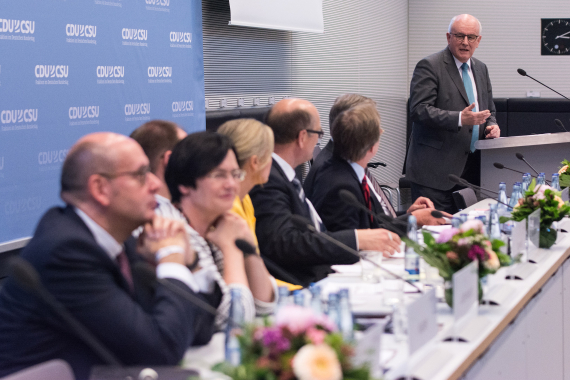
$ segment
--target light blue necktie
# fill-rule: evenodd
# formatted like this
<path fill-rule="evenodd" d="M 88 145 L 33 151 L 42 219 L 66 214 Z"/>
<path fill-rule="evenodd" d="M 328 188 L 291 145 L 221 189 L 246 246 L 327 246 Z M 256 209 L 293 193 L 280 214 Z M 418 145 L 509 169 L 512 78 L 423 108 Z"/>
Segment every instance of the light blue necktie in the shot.
<path fill-rule="evenodd" d="M 468 98 L 470 104 L 474 103 L 475 99 L 472 82 L 468 72 L 468 67 L 469 67 L 467 63 L 463 63 L 461 67 L 462 69 L 462 74 L 463 82 Z M 473 152 L 475 151 L 475 143 L 479 137 L 479 125 L 473 125 L 472 135 L 470 147 L 470 151 Z M 478 112 L 477 106 L 471 111 L 473 112 Z"/>

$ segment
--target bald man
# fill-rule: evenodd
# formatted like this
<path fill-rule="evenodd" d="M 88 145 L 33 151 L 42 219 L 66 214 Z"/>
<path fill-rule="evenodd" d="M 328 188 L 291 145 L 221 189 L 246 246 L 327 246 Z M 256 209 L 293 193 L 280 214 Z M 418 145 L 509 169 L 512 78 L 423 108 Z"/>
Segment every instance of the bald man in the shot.
<path fill-rule="evenodd" d="M 61 180 L 61 196 L 68 206 L 51 208 L 41 219 L 30 242 L 20 255 L 34 266 L 47 290 L 82 324 L 125 365 L 176 365 L 190 345 L 208 342 L 213 330 L 213 317 L 195 306 L 186 299 L 159 284 L 152 288 L 135 277 L 131 269 L 141 258 L 136 251 L 136 242 L 131 236 L 132 231 L 143 224 L 145 231 L 139 241 L 139 250 L 157 261 L 156 275 L 184 292 L 201 298 L 216 307 L 220 296 L 202 294 L 190 267 L 196 262 L 194 253 L 187 247 L 182 224 L 155 216 L 155 196 L 160 182 L 149 170 L 149 161 L 140 146 L 131 138 L 111 133 L 95 133 L 82 138 L 71 148 L 63 165 Z M 93 365 L 106 363 L 79 338 L 37 297 L 23 289 L 10 278 L 0 293 L 0 376 L 55 358 L 63 359 L 70 364 L 77 379 L 87 379 Z"/>
<path fill-rule="evenodd" d="M 384 229 L 368 230 L 343 230 L 335 232 L 327 232 L 320 218 L 310 201 L 305 197 L 300 181 L 295 175 L 295 167 L 309 160 L 319 137 L 322 133 L 318 111 L 310 102 L 300 99 L 284 99 L 277 103 L 268 114 L 266 122 L 273 130 L 275 143 L 272 166 L 268 182 L 264 185 L 256 187 L 249 193 L 254 206 L 256 219 L 256 233 L 262 255 L 298 279 L 297 283 L 305 286 L 326 277 L 332 271 L 330 266 L 336 264 L 351 264 L 357 262 L 359 258 L 331 243 L 323 237 L 309 231 L 300 229 L 292 220 L 293 215 L 301 216 L 311 223 L 315 228 L 354 249 L 383 251 L 389 254 L 399 250 L 400 240 L 398 235 Z M 291 282 L 291 279 L 281 278 L 279 273 L 273 272 L 274 276 Z"/>
<path fill-rule="evenodd" d="M 411 182 L 412 198 L 427 197 L 434 203 L 436 209 L 453 213 L 457 211 L 452 196 L 455 184 L 448 180 L 449 173 L 460 176 L 471 182 L 478 182 L 479 175 L 480 157 L 474 146 L 476 141 L 483 138 L 495 138 L 500 136 L 500 129 L 496 122 L 491 83 L 486 65 L 482 62 L 472 57 L 481 40 L 481 24 L 474 16 L 463 14 L 452 18 L 446 35 L 448 44 L 444 50 L 424 58 L 416 65 L 411 82 L 410 91 L 410 116 L 413 124 L 406 166 L 406 176 Z"/>

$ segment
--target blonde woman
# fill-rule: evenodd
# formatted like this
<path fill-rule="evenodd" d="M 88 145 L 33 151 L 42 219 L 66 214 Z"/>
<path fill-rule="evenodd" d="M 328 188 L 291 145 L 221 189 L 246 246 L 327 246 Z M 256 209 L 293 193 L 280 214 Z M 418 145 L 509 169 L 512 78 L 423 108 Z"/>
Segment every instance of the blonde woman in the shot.
<path fill-rule="evenodd" d="M 255 185 L 262 185 L 268 181 L 271 168 L 274 139 L 273 132 L 270 127 L 254 119 L 235 119 L 225 123 L 218 129 L 218 133 L 228 136 L 232 141 L 237 153 L 238 164 L 242 170 L 246 173 L 244 180 L 240 183 L 238 193 L 234 201 L 232 211 L 245 219 L 253 234 L 255 239 L 255 229 L 256 219 L 254 215 L 254 209 L 250 198 L 248 194 Z M 266 271 L 263 273 L 248 274 L 251 286 L 252 277 L 256 277 L 259 281 L 263 281 Z M 302 288 L 299 286 L 291 285 L 277 280 L 279 285 L 285 285 L 292 289 Z M 268 296 L 274 290 L 268 288 L 264 298 Z"/>

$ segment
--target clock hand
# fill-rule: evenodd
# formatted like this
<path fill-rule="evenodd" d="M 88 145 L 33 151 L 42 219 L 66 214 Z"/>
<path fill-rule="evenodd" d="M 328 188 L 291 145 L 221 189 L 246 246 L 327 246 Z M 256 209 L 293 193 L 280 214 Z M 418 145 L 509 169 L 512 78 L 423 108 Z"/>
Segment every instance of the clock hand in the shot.
<path fill-rule="evenodd" d="M 570 37 L 563 37 L 570 33 L 570 31 L 567 32 L 561 35 L 556 37 L 555 39 L 562 38 L 566 38 L 566 39 L 570 38 Z"/>
<path fill-rule="evenodd" d="M 566 36 L 558 36 L 554 39 L 562 38 L 560 39 L 570 39 L 570 37 Z"/>

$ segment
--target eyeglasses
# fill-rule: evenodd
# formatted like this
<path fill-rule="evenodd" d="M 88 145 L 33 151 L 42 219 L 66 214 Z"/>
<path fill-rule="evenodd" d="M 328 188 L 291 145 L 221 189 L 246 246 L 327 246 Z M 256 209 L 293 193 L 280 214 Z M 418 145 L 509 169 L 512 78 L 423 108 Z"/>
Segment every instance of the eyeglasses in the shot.
<path fill-rule="evenodd" d="M 461 34 L 451 33 L 455 38 L 457 42 L 463 42 L 466 36 L 467 38 L 469 43 L 472 43 L 476 41 L 479 36 L 477 35 L 469 35 Z"/>
<path fill-rule="evenodd" d="M 320 130 L 322 131 L 320 131 L 309 129 L 304 129 L 309 133 L 314 133 L 318 135 L 320 139 L 324 134 L 324 131 Z"/>
<path fill-rule="evenodd" d="M 111 179 L 115 179 L 122 176 L 130 176 L 137 180 L 142 187 L 146 184 L 147 174 L 151 172 L 150 166 L 144 166 L 139 169 L 140 170 L 134 171 L 114 173 L 97 173 L 100 175 L 107 178 Z"/>
<path fill-rule="evenodd" d="M 240 182 L 244 180 L 246 175 L 246 174 L 245 170 L 237 169 L 236 169 L 229 172 L 222 170 L 217 170 L 213 172 L 206 175 L 205 177 L 214 179 L 215 180 L 220 181 L 220 182 L 225 180 L 230 176 L 235 180 Z"/>

